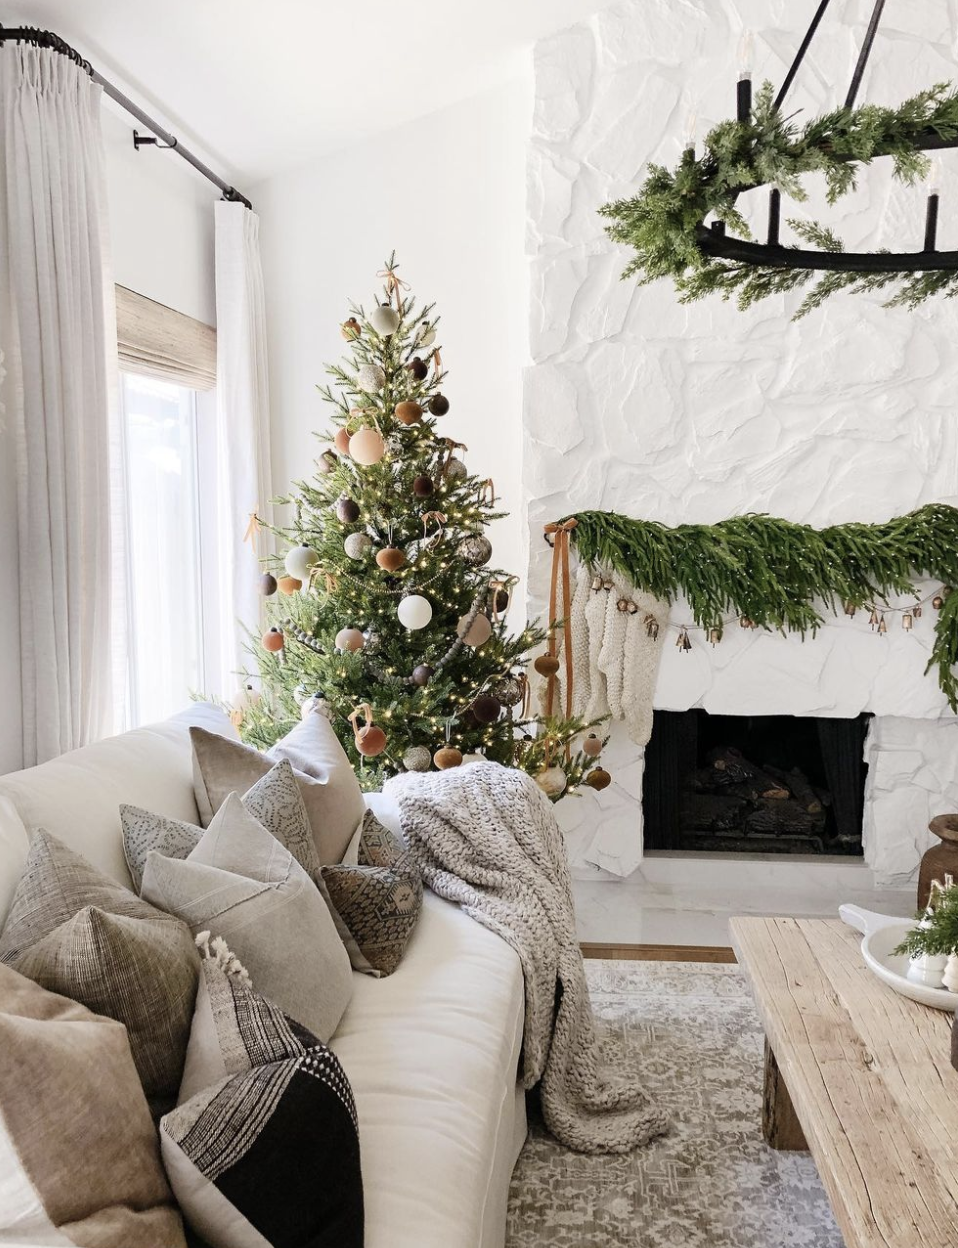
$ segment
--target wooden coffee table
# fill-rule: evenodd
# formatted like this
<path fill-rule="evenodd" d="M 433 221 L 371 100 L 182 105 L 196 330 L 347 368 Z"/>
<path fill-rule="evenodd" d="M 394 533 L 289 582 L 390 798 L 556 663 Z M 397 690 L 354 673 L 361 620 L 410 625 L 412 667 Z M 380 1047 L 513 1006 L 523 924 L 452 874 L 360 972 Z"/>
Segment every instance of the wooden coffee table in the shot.
<path fill-rule="evenodd" d="M 748 917 L 731 920 L 732 944 L 751 987 L 766 1034 L 766 1077 L 763 1129 L 772 1147 L 809 1148 L 848 1248 L 958 1248 L 958 1072 L 950 1065 L 951 1015 L 907 1000 L 879 981 L 863 964 L 859 935 L 839 921 Z"/>

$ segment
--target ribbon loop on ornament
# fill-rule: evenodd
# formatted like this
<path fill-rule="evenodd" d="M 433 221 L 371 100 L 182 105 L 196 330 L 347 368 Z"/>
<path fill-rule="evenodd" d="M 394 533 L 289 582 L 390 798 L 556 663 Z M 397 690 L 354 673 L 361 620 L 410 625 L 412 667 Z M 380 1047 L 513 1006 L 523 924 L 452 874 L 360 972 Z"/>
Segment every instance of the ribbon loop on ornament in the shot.
<path fill-rule="evenodd" d="M 347 717 L 348 721 L 351 725 L 354 733 L 355 738 L 360 730 L 357 724 L 357 719 L 362 719 L 364 728 L 370 726 L 374 721 L 373 712 L 369 703 L 363 703 L 356 707 Z"/>
<path fill-rule="evenodd" d="M 338 591 L 339 583 L 338 577 L 334 574 L 327 572 L 324 575 L 325 586 L 327 593 L 332 593 Z"/>
<path fill-rule="evenodd" d="M 478 502 L 481 504 L 486 504 L 491 507 L 494 506 L 496 500 L 494 483 L 491 477 L 482 482 L 479 488 L 479 493 Z"/>
<path fill-rule="evenodd" d="M 439 511 L 430 511 L 423 514 L 422 518 L 423 524 L 423 540 L 429 549 L 436 546 L 442 538 L 443 528 L 447 521 L 447 516 Z M 429 527 L 431 523 L 436 525 L 436 531 L 430 538 Z"/>
<path fill-rule="evenodd" d="M 456 441 L 450 438 L 445 438 L 444 441 L 446 448 L 446 458 L 443 467 L 443 472 L 453 458 L 456 448 L 465 451 L 469 450 L 466 444 Z"/>
<path fill-rule="evenodd" d="M 442 371 L 442 364 L 440 352 L 438 348 L 435 348 L 432 353 L 432 362 L 435 373 L 438 378 Z"/>
<path fill-rule="evenodd" d="M 249 521 L 243 539 L 243 543 L 250 542 L 255 552 L 256 548 L 257 540 L 262 523 L 255 509 L 249 515 Z"/>
<path fill-rule="evenodd" d="M 397 310 L 401 312 L 401 290 L 409 288 L 409 283 L 399 279 L 393 267 L 388 266 L 377 273 L 377 277 L 383 279 L 387 293 L 387 298 L 391 299 L 395 293 Z"/>

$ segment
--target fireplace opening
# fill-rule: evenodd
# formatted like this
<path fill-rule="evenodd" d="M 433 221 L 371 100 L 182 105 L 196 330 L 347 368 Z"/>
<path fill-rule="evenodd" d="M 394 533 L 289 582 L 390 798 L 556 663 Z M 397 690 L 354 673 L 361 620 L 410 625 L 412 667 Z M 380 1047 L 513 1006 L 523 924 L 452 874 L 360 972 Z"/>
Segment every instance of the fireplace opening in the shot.
<path fill-rule="evenodd" d="M 862 754 L 870 715 L 863 714 L 853 719 L 777 716 L 726 716 L 695 709 L 684 712 L 655 711 L 651 738 L 646 748 L 643 793 L 644 836 L 646 848 L 701 851 L 861 855 L 866 766 Z"/>

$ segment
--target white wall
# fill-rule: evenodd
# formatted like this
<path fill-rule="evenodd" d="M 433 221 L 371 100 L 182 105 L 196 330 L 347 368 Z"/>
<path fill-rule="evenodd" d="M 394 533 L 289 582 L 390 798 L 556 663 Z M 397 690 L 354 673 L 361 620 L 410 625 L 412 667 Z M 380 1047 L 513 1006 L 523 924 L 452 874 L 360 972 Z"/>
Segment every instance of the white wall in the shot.
<path fill-rule="evenodd" d="M 113 267 L 115 281 L 207 323 L 214 322 L 213 204 L 219 193 L 173 153 L 133 149 L 131 120 L 117 115 L 104 103 L 103 122 Z M 19 622 L 15 484 L 12 436 L 0 421 L 0 533 L 0 585 L 5 587 L 0 596 L 0 686 L 4 708 L 0 719 L 0 774 L 20 767 L 22 758 L 20 737 Z"/>
<path fill-rule="evenodd" d="M 492 476 L 509 517 L 493 528 L 494 564 L 519 575 L 525 564 L 519 461 L 522 369 L 527 357 L 527 284 L 524 254 L 524 166 L 531 108 L 531 83 L 518 80 L 253 188 L 251 196 L 261 215 L 269 330 L 274 480 L 278 494 L 286 491 L 291 480 L 311 476 L 318 446 L 311 432 L 328 427 L 326 408 L 314 388 L 325 379 L 323 363 L 340 359 L 344 346 L 339 329 L 350 299 L 368 304 L 380 284 L 375 276 L 392 249 L 420 302 L 435 302 L 442 321 L 439 335 L 452 409 L 442 422 L 449 435 L 469 445 L 466 462 L 473 473 Z"/>

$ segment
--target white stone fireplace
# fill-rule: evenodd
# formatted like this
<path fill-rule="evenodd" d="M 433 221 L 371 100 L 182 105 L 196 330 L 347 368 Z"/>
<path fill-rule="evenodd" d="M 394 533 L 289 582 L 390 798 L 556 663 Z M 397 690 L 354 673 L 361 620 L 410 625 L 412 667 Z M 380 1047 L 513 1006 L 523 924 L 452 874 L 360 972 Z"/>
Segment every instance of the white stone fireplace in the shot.
<path fill-rule="evenodd" d="M 666 0 L 629 0 L 537 45 L 535 114 L 528 161 L 532 363 L 525 377 L 523 474 L 530 519 L 530 615 L 543 613 L 549 558 L 540 525 L 578 509 L 601 508 L 668 523 L 707 522 L 759 510 L 816 525 L 885 519 L 932 500 L 958 502 L 958 307 L 945 300 L 912 312 L 882 309 L 878 300 L 839 295 L 799 324 L 788 320 L 801 296 L 766 301 L 744 314 L 717 299 L 682 308 L 668 283 L 641 288 L 618 279 L 628 255 L 605 238 L 597 207 L 636 188 L 649 161 L 675 164 L 694 112 L 699 136 L 734 109 L 737 44 L 744 28 L 756 36 L 755 80 L 781 81 L 813 6 L 750 0 L 673 4 Z M 925 676 L 935 612 L 928 606 L 909 634 L 892 613 L 885 636 L 873 634 L 866 617 L 830 619 L 815 640 L 730 629 L 714 650 L 700 631 L 685 654 L 667 639 L 654 704 L 661 709 L 703 708 L 721 714 L 874 715 L 866 746 L 868 771 L 863 837 L 865 860 L 879 886 L 901 885 L 916 871 L 932 814 L 958 808 L 958 730 L 932 675 Z M 614 785 L 559 805 L 577 875 L 627 878 L 641 863 L 642 754 L 617 726 L 606 758 Z M 929 83 L 953 77 L 958 0 L 888 7 L 862 90 L 870 101 L 896 103 Z M 894 184 L 886 163 L 863 176 L 861 191 L 830 210 L 814 206 L 851 246 L 919 245 L 924 192 Z M 821 112 L 843 96 L 871 5 L 848 3 L 831 10 L 789 100 L 789 111 Z M 958 205 L 958 161 L 947 161 L 942 180 L 942 202 Z M 958 247 L 958 213 L 943 213 L 942 248 Z M 691 624 L 687 607 L 677 602 L 672 619 Z M 807 206 L 789 204 L 782 216 L 801 215 Z"/>

